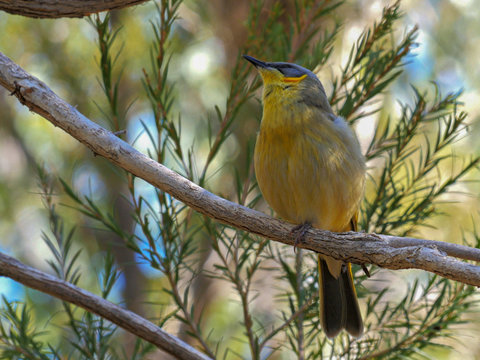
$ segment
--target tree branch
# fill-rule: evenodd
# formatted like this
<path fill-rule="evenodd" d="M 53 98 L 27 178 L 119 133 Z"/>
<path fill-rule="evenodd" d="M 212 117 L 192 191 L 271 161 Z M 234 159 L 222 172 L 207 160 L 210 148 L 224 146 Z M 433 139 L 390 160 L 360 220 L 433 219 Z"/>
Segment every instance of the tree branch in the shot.
<path fill-rule="evenodd" d="M 92 150 L 96 154 L 100 155 L 129 172 L 171 195 L 201 213 L 225 224 L 289 245 L 294 245 L 295 235 L 292 231 L 293 225 L 219 197 L 211 193 L 141 153 L 105 129 L 88 119 L 73 107 L 60 98 L 42 82 L 30 75 L 0 52 L 0 84 L 17 97 L 20 102 L 65 131 Z M 303 242 L 299 247 L 325 254 L 340 260 L 361 264 L 371 263 L 388 269 L 407 269 L 412 268 L 426 270 L 450 279 L 480 287 L 480 267 L 457 259 L 480 261 L 480 249 L 437 241 L 372 234 L 350 232 L 346 233 L 334 233 L 313 229 L 308 231 Z"/>
<path fill-rule="evenodd" d="M 18 15 L 35 18 L 60 18 L 64 17 L 75 18 L 79 18 L 87 16 L 94 13 L 119 9 L 140 4 L 149 0 L 64 0 L 60 1 L 56 0 L 18 0 L 14 1 L 8 0 L 0 0 L 0 9 L 8 13 Z"/>
<path fill-rule="evenodd" d="M 177 358 L 184 360 L 209 360 L 211 358 L 203 354 L 186 343 L 167 333 L 154 324 L 136 314 L 67 282 L 28 266 L 11 257 L 0 252 L 0 276 L 6 276 L 29 287 L 51 295 L 57 298 L 79 306 L 106 319 L 133 334 L 153 344 Z"/>

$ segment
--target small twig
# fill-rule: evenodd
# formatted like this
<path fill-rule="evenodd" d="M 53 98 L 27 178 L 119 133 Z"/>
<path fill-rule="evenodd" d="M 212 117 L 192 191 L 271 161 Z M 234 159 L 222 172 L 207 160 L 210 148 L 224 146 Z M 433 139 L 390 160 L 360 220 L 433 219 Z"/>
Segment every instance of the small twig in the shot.
<path fill-rule="evenodd" d="M 116 136 L 122 135 L 127 133 L 128 132 L 124 129 L 125 130 L 121 130 L 113 132 L 112 133 Z"/>
<path fill-rule="evenodd" d="M 250 272 L 246 279 L 240 276 L 240 269 L 243 267 L 239 265 L 239 248 L 238 231 L 234 238 L 235 247 L 232 252 L 232 256 L 231 265 L 224 253 L 220 251 L 219 252 L 218 239 L 213 235 L 212 240 L 215 245 L 213 247 L 222 263 L 224 276 L 231 282 L 232 282 L 240 298 L 242 306 L 243 318 L 250 349 L 252 359 L 260 359 L 260 353 L 262 349 L 258 344 L 258 337 L 256 337 L 253 328 L 253 323 L 251 313 L 249 307 L 249 293 L 253 275 L 253 272 Z M 257 250 L 253 261 L 251 262 L 254 264 L 258 263 L 258 258 L 261 252 Z"/>
<path fill-rule="evenodd" d="M 212 359 L 175 337 L 167 333 L 154 324 L 136 314 L 67 282 L 28 266 L 11 257 L 0 252 L 0 276 L 6 276 L 24 285 L 48 294 L 62 300 L 76 305 L 92 313 L 99 315 L 129 332 L 153 344 L 179 359 L 192 360 L 205 360 Z"/>
<path fill-rule="evenodd" d="M 195 335 L 195 339 L 199 342 L 202 348 L 210 357 L 215 358 L 215 355 L 201 335 L 198 330 L 197 325 L 195 321 L 188 310 L 188 309 L 180 294 L 178 289 L 178 285 L 175 280 L 172 273 L 168 270 L 167 276 L 172 292 L 176 302 L 183 313 L 185 322 L 186 322 L 190 331 Z"/>
<path fill-rule="evenodd" d="M 302 276 L 303 275 L 302 268 L 303 258 L 302 249 L 299 249 L 296 253 L 295 258 L 296 284 L 297 290 L 296 288 L 297 295 L 298 307 L 301 308 L 303 307 L 303 292 L 304 294 Z M 304 331 L 303 327 L 304 313 L 300 312 L 297 319 L 297 340 L 298 360 L 305 360 L 304 347 Z"/>
<path fill-rule="evenodd" d="M 299 18 L 299 28 L 296 26 L 293 27 L 294 31 L 291 42 L 292 42 L 292 48 L 288 60 L 290 62 L 294 62 L 296 59 L 297 53 L 307 40 L 312 38 L 312 35 L 318 31 L 312 28 L 312 24 L 317 16 L 324 8 L 329 2 L 319 1 L 306 11 L 305 6 L 302 6 L 301 12 Z"/>
<path fill-rule="evenodd" d="M 249 341 L 250 350 L 252 359 L 260 359 L 259 349 L 260 349 L 257 345 L 257 339 L 254 334 L 253 327 L 253 322 L 248 305 L 248 292 L 243 288 L 238 289 L 241 299 L 243 315 L 246 330 Z"/>
<path fill-rule="evenodd" d="M 368 88 L 364 89 L 362 94 L 362 98 L 357 101 L 348 114 L 343 114 L 347 119 L 361 107 L 370 96 L 370 93 L 373 91 L 380 81 L 382 79 L 393 69 L 398 66 L 399 62 L 410 52 L 411 44 L 407 44 L 391 61 L 389 65 L 383 70 L 369 86 Z M 418 31 L 418 25 L 415 25 L 410 32 L 406 36 L 407 39 L 413 35 L 414 33 Z"/>
<path fill-rule="evenodd" d="M 14 88 L 10 93 L 10 94 L 8 95 L 17 97 L 17 98 L 22 105 L 25 105 L 26 103 L 26 102 L 20 90 L 21 88 L 15 80 L 13 83 L 14 84 Z"/>
<path fill-rule="evenodd" d="M 299 308 L 286 320 L 281 325 L 270 332 L 263 340 L 260 344 L 259 347 L 260 350 L 266 345 L 268 341 L 272 339 L 275 335 L 282 331 L 306 311 L 318 297 L 317 293 L 310 298 Z"/>

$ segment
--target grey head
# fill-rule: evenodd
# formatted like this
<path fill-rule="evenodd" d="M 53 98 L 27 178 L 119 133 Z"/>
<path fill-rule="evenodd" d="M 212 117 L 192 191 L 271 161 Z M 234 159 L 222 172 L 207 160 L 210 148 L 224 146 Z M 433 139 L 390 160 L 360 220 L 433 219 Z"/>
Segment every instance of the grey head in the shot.
<path fill-rule="evenodd" d="M 253 64 L 256 68 L 265 68 L 265 69 L 269 68 L 276 69 L 282 73 L 286 77 L 298 77 L 302 76 L 306 74 L 310 78 L 314 79 L 316 81 L 320 82 L 316 75 L 311 71 L 297 64 L 285 62 L 265 62 L 257 59 L 248 55 L 243 55 L 244 58 Z"/>
<path fill-rule="evenodd" d="M 328 101 L 325 91 L 321 82 L 313 72 L 297 64 L 285 62 L 265 62 L 244 54 L 243 57 L 251 63 L 258 69 L 263 69 L 270 70 L 276 69 L 287 78 L 298 78 L 304 75 L 308 76 L 301 82 L 305 82 L 307 86 L 303 87 L 302 92 L 302 100 L 308 105 L 320 108 L 328 114 L 333 116 L 333 112 Z"/>

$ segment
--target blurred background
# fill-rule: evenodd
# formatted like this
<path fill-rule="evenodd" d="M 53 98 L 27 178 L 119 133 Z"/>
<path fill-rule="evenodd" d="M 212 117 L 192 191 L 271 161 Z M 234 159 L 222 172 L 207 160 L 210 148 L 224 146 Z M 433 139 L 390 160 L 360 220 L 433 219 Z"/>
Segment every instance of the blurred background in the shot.
<path fill-rule="evenodd" d="M 114 205 L 118 216 L 128 214 L 128 203 L 121 197 L 125 184 L 118 184 L 118 170 L 39 116 L 31 113 L 4 89 L 0 89 L 0 223 L 0 250 L 44 271 L 50 271 L 45 260 L 52 256 L 42 239 L 42 231 L 48 228 L 48 218 L 42 203 L 36 178 L 35 163 L 42 164 L 50 171 L 69 181 L 77 192 L 94 196 L 96 201 Z M 386 113 L 400 115 L 401 103 L 412 103 L 413 93 L 409 83 L 433 92 L 431 81 L 435 81 L 442 92 L 463 90 L 464 110 L 469 113 L 470 132 L 455 144 L 454 151 L 460 157 L 478 153 L 480 102 L 480 66 L 480 8 L 474 0 L 403 0 L 400 8 L 406 13 L 396 31 L 400 36 L 417 24 L 419 29 L 418 43 L 403 73 L 384 95 L 382 112 L 364 118 L 355 125 L 364 149 L 372 135 L 377 117 Z M 249 1 L 186 0 L 179 10 L 179 19 L 174 25 L 170 71 L 170 81 L 175 82 L 176 101 L 172 106 L 182 117 L 182 140 L 186 148 L 194 143 L 194 156 L 202 163 L 209 148 L 207 137 L 208 117 L 215 115 L 215 106 L 224 109 L 231 82 L 231 69 L 247 36 L 245 25 Z M 0 51 L 26 70 L 43 81 L 55 92 L 89 118 L 109 127 L 102 110 L 109 106 L 100 85 L 99 54 L 95 29 L 86 19 L 32 19 L 0 13 Z M 127 141 L 146 152 L 148 140 L 140 122 L 150 124 L 153 120 L 143 84 L 143 69 L 150 70 L 150 48 L 153 38 L 151 22 L 155 15 L 154 3 L 148 2 L 143 5 L 112 13 L 112 25 L 119 29 L 113 51 L 121 50 L 115 71 L 122 74 L 119 89 L 120 107 L 127 112 L 124 120 Z M 479 172 L 474 172 L 448 195 L 440 206 L 443 214 L 432 219 L 427 227 L 420 228 L 414 236 L 430 239 L 460 242 L 462 234 L 473 230 L 478 221 Z M 344 24 L 334 46 L 334 53 L 327 65 L 316 70 L 328 93 L 332 88 L 331 81 L 345 63 L 352 45 L 367 26 L 380 17 L 387 1 L 349 0 L 335 13 Z M 215 193 L 231 199 L 235 190 L 233 184 L 234 174 L 221 164 L 244 161 L 244 151 L 256 133 L 261 109 L 257 100 L 252 99 L 236 123 L 234 133 L 214 164 L 208 188 Z M 138 263 L 131 251 L 113 246 L 117 258 L 122 265 L 123 274 L 114 292 L 114 300 L 127 303 L 130 308 L 141 314 L 147 313 L 145 302 L 159 287 L 157 273 Z M 86 272 L 97 267 L 103 256 L 101 250 L 109 240 L 101 238 L 106 235 L 67 206 L 58 206 L 58 210 L 69 225 L 77 224 L 76 235 L 78 246 L 84 248 L 80 259 Z M 479 330 L 480 315 L 472 313 L 465 326 L 459 330 L 460 341 L 453 343 L 454 349 L 438 353 L 435 358 L 456 359 L 480 359 Z M 52 307 L 50 297 L 28 289 L 5 278 L 0 278 L 0 293 L 10 299 L 29 299 L 37 306 L 45 308 L 43 321 L 48 318 Z M 94 279 L 85 275 L 80 286 L 97 292 Z M 261 54 L 248 54 L 265 60 L 282 61 L 286 59 L 264 59 Z M 70 203 L 57 193 L 59 203 Z M 167 158 L 166 165 L 175 168 L 175 164 Z"/>

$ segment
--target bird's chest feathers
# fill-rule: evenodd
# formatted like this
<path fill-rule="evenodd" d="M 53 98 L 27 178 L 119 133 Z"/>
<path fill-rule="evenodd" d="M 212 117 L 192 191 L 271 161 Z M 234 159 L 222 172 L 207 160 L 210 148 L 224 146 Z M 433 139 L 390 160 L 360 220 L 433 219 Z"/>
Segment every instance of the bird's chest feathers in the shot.
<path fill-rule="evenodd" d="M 284 192 L 289 188 L 292 195 L 297 192 L 296 187 L 302 187 L 307 190 L 315 186 L 311 180 L 316 180 L 320 172 L 325 172 L 329 164 L 329 153 L 328 144 L 324 143 L 322 138 L 313 139 L 307 125 L 299 119 L 292 118 L 280 123 L 269 123 L 265 118 L 259 133 L 255 150 L 255 165 L 258 179 L 261 187 L 264 188 L 263 183 L 268 183 L 267 188 L 273 192 Z M 324 181 L 329 181 L 326 172 L 323 177 Z"/>
<path fill-rule="evenodd" d="M 296 223 L 308 221 L 321 228 L 339 231 L 347 224 L 358 204 L 359 195 L 355 194 L 360 192 L 354 189 L 361 180 L 355 179 L 355 171 L 349 167 L 349 152 L 330 120 L 311 116 L 307 111 L 295 111 L 295 107 L 283 106 L 274 107 L 265 105 L 262 123 L 255 150 L 255 169 L 258 183 L 266 201 L 284 219 Z M 305 116 L 298 116 L 299 112 Z"/>
<path fill-rule="evenodd" d="M 285 104 L 265 104 L 263 119 L 257 141 L 255 152 L 256 159 L 260 166 L 267 168 L 270 173 L 281 173 L 290 177 L 301 176 L 302 172 L 313 171 L 312 164 L 316 168 L 328 166 L 328 158 L 334 149 L 329 138 L 331 131 L 327 126 L 321 126 L 322 120 L 312 120 L 308 110 Z"/>

